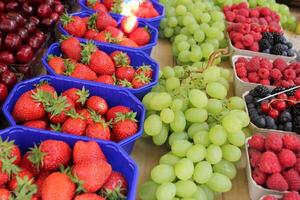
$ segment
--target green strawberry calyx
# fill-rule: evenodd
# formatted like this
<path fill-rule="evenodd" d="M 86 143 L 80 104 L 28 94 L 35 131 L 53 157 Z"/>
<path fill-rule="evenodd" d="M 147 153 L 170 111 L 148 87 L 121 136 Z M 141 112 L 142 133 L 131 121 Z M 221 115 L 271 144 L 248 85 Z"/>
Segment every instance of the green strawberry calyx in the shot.
<path fill-rule="evenodd" d="M 91 30 L 98 30 L 96 26 L 96 23 L 98 15 L 96 12 L 95 14 L 91 15 L 88 20 L 88 29 Z"/>
<path fill-rule="evenodd" d="M 83 45 L 83 48 L 81 54 L 81 61 L 83 64 L 87 64 L 87 65 L 89 64 L 91 59 L 91 55 L 95 52 L 96 52 L 97 48 L 95 44 L 91 41 L 88 41 L 87 43 Z"/>
<path fill-rule="evenodd" d="M 144 64 L 142 65 L 137 69 L 140 70 L 144 73 L 146 73 L 148 71 L 152 71 L 151 66 L 149 65 Z"/>
<path fill-rule="evenodd" d="M 121 121 L 130 120 L 136 122 L 137 122 L 136 117 L 137 113 L 135 112 L 131 112 L 133 111 L 129 112 L 125 113 L 125 114 L 121 112 L 117 112 L 116 114 L 116 118 L 114 119 L 114 123 L 120 122 Z"/>
<path fill-rule="evenodd" d="M 60 172 L 67 175 L 71 180 L 75 185 L 76 183 L 77 188 L 76 189 L 76 194 L 84 193 L 86 192 L 83 186 L 84 185 L 84 181 L 80 180 L 79 179 L 76 175 L 77 174 L 73 174 L 71 169 L 70 167 L 66 167 L 66 169 L 62 164 L 60 167 Z"/>
<path fill-rule="evenodd" d="M 40 146 L 35 145 L 33 148 L 30 148 L 28 158 L 29 161 L 36 166 L 38 170 L 43 166 L 43 162 L 44 158 L 47 154 L 47 153 L 41 151 L 41 150 Z"/>
<path fill-rule="evenodd" d="M 0 137 L 0 163 L 1 171 L 2 173 L 6 173 L 10 178 L 12 174 L 18 174 L 16 173 L 20 172 L 20 168 L 16 165 L 15 166 L 14 161 L 18 158 L 14 157 L 11 157 L 11 153 L 13 149 L 14 147 L 15 149 L 14 141 L 9 141 L 7 138 L 4 142 Z"/>
<path fill-rule="evenodd" d="M 84 117 L 78 113 L 76 111 L 73 107 L 72 109 L 71 109 L 67 112 L 67 116 L 68 116 L 74 119 L 80 119 L 84 120 Z"/>
<path fill-rule="evenodd" d="M 31 200 L 33 196 L 37 193 L 37 185 L 33 183 L 33 179 L 29 179 L 28 176 L 20 177 L 16 176 L 17 184 L 17 188 L 12 192 L 12 196 L 14 196 L 9 199 L 12 200 Z"/>
<path fill-rule="evenodd" d="M 65 26 L 74 21 L 74 20 L 71 16 L 66 13 L 65 13 L 61 15 L 60 20 L 62 22 L 63 26 Z"/>
<path fill-rule="evenodd" d="M 87 100 L 87 99 L 90 95 L 90 94 L 89 90 L 86 90 L 84 86 L 82 89 L 83 90 L 78 90 L 76 93 L 77 96 L 78 94 L 79 98 L 77 101 L 77 102 L 82 104 L 83 106 Z"/>
<path fill-rule="evenodd" d="M 107 189 L 103 189 L 99 192 L 101 196 L 102 196 L 107 200 L 125 200 L 126 198 L 126 196 L 122 194 L 125 190 L 124 187 L 123 189 L 121 183 L 118 183 L 118 184 L 114 190 Z"/>
<path fill-rule="evenodd" d="M 111 9 L 111 12 L 119 14 L 123 13 L 122 12 L 122 5 L 124 0 L 114 0 L 113 3 L 113 5 Z"/>
<path fill-rule="evenodd" d="M 135 75 L 134 79 L 135 79 L 144 84 L 147 83 L 151 82 L 150 81 L 150 78 L 148 77 L 143 73 L 141 74 Z"/>
<path fill-rule="evenodd" d="M 117 67 L 124 66 L 126 66 L 130 64 L 129 62 L 127 53 L 123 52 L 119 51 L 121 52 L 118 52 L 115 56 L 114 54 L 113 59 Z"/>
<path fill-rule="evenodd" d="M 50 124 L 50 126 L 51 130 L 57 132 L 61 132 L 62 127 L 60 123 L 56 124 Z"/>
<path fill-rule="evenodd" d="M 128 80 L 124 79 L 125 80 L 119 80 L 117 81 L 117 85 L 124 87 L 132 88 L 132 85 Z"/>
<path fill-rule="evenodd" d="M 60 114 L 63 112 L 67 111 L 67 107 L 68 109 L 71 105 L 68 102 L 66 97 L 61 95 L 56 98 L 53 98 L 53 99 L 50 104 L 45 107 L 45 111 L 51 114 L 51 118 Z"/>
<path fill-rule="evenodd" d="M 91 109 L 88 109 L 89 114 L 90 112 L 91 118 L 95 123 L 97 123 L 102 124 L 104 128 L 106 128 L 112 124 L 110 122 L 106 122 L 102 117 L 102 116 L 96 113 L 97 112 Z"/>
<path fill-rule="evenodd" d="M 87 0 L 88 5 L 92 7 L 99 1 L 97 0 Z"/>
<path fill-rule="evenodd" d="M 65 67 L 66 65 L 66 70 L 64 74 L 64 75 L 69 76 L 71 76 L 74 71 L 76 67 L 75 63 L 73 62 L 69 59 L 65 59 L 64 62 Z"/>

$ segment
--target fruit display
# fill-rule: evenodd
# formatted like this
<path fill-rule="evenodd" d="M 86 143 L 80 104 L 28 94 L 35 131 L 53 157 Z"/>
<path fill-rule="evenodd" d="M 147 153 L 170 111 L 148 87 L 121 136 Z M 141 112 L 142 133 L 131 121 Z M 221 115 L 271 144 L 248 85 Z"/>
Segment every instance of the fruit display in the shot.
<path fill-rule="evenodd" d="M 297 85 L 300 85 L 300 74 L 298 73 L 300 69 L 300 62 L 293 62 L 291 63 L 287 62 L 281 58 L 278 58 L 274 60 L 270 60 L 266 58 L 256 56 L 254 57 L 238 57 L 235 63 L 235 71 L 238 78 L 244 82 L 264 85 L 269 86 L 282 87 L 286 88 Z"/>
<path fill-rule="evenodd" d="M 17 83 L 18 79 L 15 73 L 11 71 L 9 67 L 7 65 L 3 64 L 0 63 L 0 107 L 1 109 L 2 105 L 6 99 L 9 93 L 9 92 L 16 83 Z"/>
<path fill-rule="evenodd" d="M 158 35 L 156 29 L 152 28 L 143 22 L 139 22 L 136 18 L 131 16 L 121 18 L 114 17 L 107 13 L 103 12 L 99 12 L 94 14 L 87 12 L 83 12 L 70 15 L 64 14 L 61 18 L 61 24 L 59 30 L 65 35 L 70 35 L 81 38 L 84 38 L 88 40 L 94 40 L 98 42 L 115 44 L 115 45 L 133 48 L 138 49 L 142 49 L 146 47 L 152 46 L 156 44 Z"/>
<path fill-rule="evenodd" d="M 172 0 L 174 1 L 169 1 L 165 4 L 166 8 L 166 17 L 161 22 L 161 29 L 160 34 L 164 37 L 170 39 L 172 43 L 172 52 L 174 56 L 179 64 L 188 64 L 208 60 L 209 56 L 217 49 L 226 47 L 228 42 L 226 40 L 224 36 L 225 24 L 224 16 L 219 7 L 215 6 L 212 1 L 208 0 L 198 1 L 190 1 Z"/>
<path fill-rule="evenodd" d="M 300 90 L 291 88 L 287 89 L 281 87 L 277 87 L 273 89 L 269 89 L 266 87 L 261 85 L 256 87 L 244 96 L 247 106 L 249 115 L 253 124 L 259 128 L 271 129 L 278 130 L 300 133 L 299 124 L 299 110 Z M 264 99 L 261 101 L 259 100 Z"/>
<path fill-rule="evenodd" d="M 298 192 L 300 189 L 300 185 L 299 166 L 300 162 L 298 154 L 300 145 L 300 139 L 298 135 L 288 134 L 281 134 L 274 132 L 269 132 L 266 136 L 259 134 L 254 134 L 248 141 L 248 151 L 249 161 L 251 166 L 251 170 L 252 178 L 256 183 L 256 184 L 268 189 L 281 192 L 286 191 L 293 191 Z"/>
<path fill-rule="evenodd" d="M 272 195 L 266 195 L 259 200 L 296 200 L 300 199 L 300 196 L 298 192 L 290 192 L 285 194 L 281 197 L 283 198 L 279 198 L 278 196 Z"/>
<path fill-rule="evenodd" d="M 159 69 L 158 64 L 145 54 L 141 53 L 137 55 L 135 51 L 130 51 L 128 50 L 124 51 L 117 48 L 99 45 L 97 46 L 90 42 L 84 43 L 73 37 L 68 37 L 61 41 L 61 43 L 56 43 L 51 46 L 43 58 L 43 62 L 48 71 L 52 75 L 58 76 L 56 75 L 66 76 L 83 80 L 92 81 L 94 84 L 99 83 L 103 83 L 127 88 L 131 88 L 129 91 L 138 96 L 142 96 L 141 90 L 150 90 L 152 86 L 157 85 Z"/>

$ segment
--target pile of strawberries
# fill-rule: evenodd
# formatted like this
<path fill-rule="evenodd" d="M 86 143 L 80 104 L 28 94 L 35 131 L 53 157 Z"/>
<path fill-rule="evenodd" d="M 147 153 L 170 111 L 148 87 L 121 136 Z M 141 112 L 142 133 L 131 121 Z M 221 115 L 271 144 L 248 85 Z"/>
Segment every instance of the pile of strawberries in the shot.
<path fill-rule="evenodd" d="M 88 17 L 70 16 L 66 14 L 62 15 L 61 20 L 64 29 L 71 35 L 76 37 L 85 38 L 90 40 L 94 40 L 99 42 L 112 43 L 127 47 L 138 48 L 149 44 L 151 39 L 151 35 L 149 30 L 147 26 L 143 27 L 138 27 L 139 25 L 136 17 L 132 16 L 128 16 L 123 18 L 119 26 L 118 23 L 109 13 L 103 12 L 98 12 Z"/>
<path fill-rule="evenodd" d="M 142 2 L 137 4 L 135 3 L 137 2 L 124 4 L 124 0 L 103 0 L 102 2 L 99 0 L 87 0 L 87 6 L 95 10 L 103 12 L 111 12 L 120 14 L 124 14 L 141 18 L 151 18 L 158 17 L 159 15 L 158 11 L 155 9 L 151 1 L 149 0 L 142 1 Z"/>
<path fill-rule="evenodd" d="M 300 200 L 300 196 L 298 192 L 288 192 L 290 193 L 285 193 L 282 198 L 279 199 L 272 195 L 268 195 L 264 196 L 261 200 Z"/>
<path fill-rule="evenodd" d="M 265 85 L 270 85 L 279 87 L 279 86 L 287 88 L 296 85 L 300 85 L 300 63 L 298 62 L 289 63 L 284 60 L 280 58 L 275 59 L 274 61 L 270 61 L 269 59 L 256 56 L 249 59 L 244 57 L 240 57 L 235 63 L 236 74 L 242 81 L 246 82 L 255 83 L 259 83 Z"/>
<path fill-rule="evenodd" d="M 18 200 L 77 200 L 106 200 L 115 198 L 121 200 L 126 199 L 127 187 L 127 182 L 124 176 L 120 173 L 112 170 L 112 166 L 108 162 L 99 145 L 93 141 L 86 142 L 80 141 L 76 142 L 73 149 L 65 142 L 57 140 L 47 140 L 43 141 L 37 146 L 31 148 L 22 156 L 20 149 L 13 141 L 4 141 L 0 141 L 1 152 L 0 161 L 1 174 L 0 179 L 0 200 L 7 200 L 13 199 Z"/>
<path fill-rule="evenodd" d="M 127 87 L 136 89 L 144 86 L 148 84 L 152 81 L 153 73 L 152 67 L 148 65 L 138 66 L 137 71 L 131 64 L 131 59 L 126 52 L 120 51 L 118 50 L 113 52 L 109 55 L 96 47 L 93 43 L 89 42 L 86 44 L 81 44 L 77 38 L 69 37 L 61 42 L 61 50 L 65 58 L 49 55 L 48 62 L 49 66 L 54 70 L 56 74 L 64 75 L 80 79 L 104 83 L 112 85 L 117 85 L 123 87 Z"/>
<path fill-rule="evenodd" d="M 36 128 L 62 132 L 79 136 L 85 136 L 98 139 L 107 140 L 111 140 L 118 142 L 127 138 L 137 133 L 138 126 L 135 113 L 128 107 L 121 105 L 109 108 L 106 100 L 99 96 L 90 96 L 89 91 L 84 88 L 80 90 L 76 88 L 71 88 L 58 95 L 54 87 L 45 82 L 42 82 L 34 89 L 27 92 L 20 96 L 13 108 L 12 115 L 17 122 L 26 126 Z"/>
<path fill-rule="evenodd" d="M 299 177 L 300 169 L 300 140 L 299 136 L 291 134 L 286 134 L 282 135 L 274 132 L 270 132 L 267 136 L 265 136 L 258 134 L 253 135 L 251 139 L 248 141 L 249 149 L 248 149 L 251 168 L 252 168 L 252 177 L 255 182 L 259 185 L 267 188 L 272 190 L 281 191 L 294 191 L 298 192 L 300 189 L 300 175 Z"/>

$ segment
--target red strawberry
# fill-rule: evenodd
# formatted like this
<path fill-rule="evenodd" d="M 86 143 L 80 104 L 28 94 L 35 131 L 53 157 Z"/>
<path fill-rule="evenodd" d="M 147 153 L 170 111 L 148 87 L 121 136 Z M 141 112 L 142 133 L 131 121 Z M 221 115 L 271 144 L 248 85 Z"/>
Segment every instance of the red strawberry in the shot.
<path fill-rule="evenodd" d="M 13 139 L 12 141 L 5 140 L 4 142 L 0 137 L 0 146 L 1 154 L 0 163 L 1 165 L 3 160 L 5 165 L 10 163 L 15 165 L 19 165 L 21 161 L 21 152 L 18 146 L 14 144 L 14 143 Z M 7 160 L 8 158 L 9 162 Z M 7 167 L 6 165 L 5 167 Z"/>
<path fill-rule="evenodd" d="M 55 172 L 51 174 L 44 180 L 42 187 L 41 194 L 42 192 L 42 199 L 45 200 L 73 200 L 74 196 L 75 196 L 76 186 L 67 175 L 59 172 Z"/>
<path fill-rule="evenodd" d="M 41 172 L 41 174 L 39 174 L 37 178 L 36 178 L 34 183 L 37 185 L 37 196 L 40 198 L 42 194 L 41 195 L 42 187 L 43 183 L 45 180 L 50 174 L 50 172 Z"/>
<path fill-rule="evenodd" d="M 8 95 L 8 91 L 7 86 L 1 83 L 0 84 L 0 103 L 3 103 L 6 99 Z"/>
<path fill-rule="evenodd" d="M 109 26 L 105 28 L 105 32 L 110 33 L 112 37 L 117 39 L 118 40 L 122 39 L 124 35 L 124 33 L 122 31 L 115 27 Z"/>
<path fill-rule="evenodd" d="M 118 51 L 119 50 L 112 52 L 110 55 L 110 56 L 114 62 L 116 66 L 116 67 L 121 66 L 126 66 L 131 64 L 131 60 L 129 56 L 128 56 L 126 52 Z"/>
<path fill-rule="evenodd" d="M 66 62 L 67 69 L 65 75 L 80 79 L 85 80 L 89 80 L 91 81 L 96 79 L 97 77 L 96 73 L 87 66 L 83 64 L 79 63 L 73 63 L 69 61 Z"/>
<path fill-rule="evenodd" d="M 67 97 L 72 100 L 75 104 L 75 107 L 78 108 L 80 106 L 84 106 L 84 105 L 86 101 L 89 96 L 89 90 L 86 90 L 83 86 L 82 90 L 80 90 L 76 88 L 71 88 L 65 91 L 64 91 L 62 95 Z"/>
<path fill-rule="evenodd" d="M 137 45 L 142 46 L 143 46 L 149 43 L 151 39 L 151 36 L 149 31 L 147 27 L 140 27 L 136 29 L 129 35 L 129 39 L 130 39 L 136 43 Z"/>
<path fill-rule="evenodd" d="M 112 41 L 116 41 L 115 40 L 110 33 L 109 33 L 105 31 L 101 31 L 101 32 L 97 34 L 94 38 L 95 41 L 107 43 L 115 43 Z"/>
<path fill-rule="evenodd" d="M 146 85 L 150 82 L 150 79 L 143 74 L 139 74 L 141 75 L 136 75 L 132 81 L 131 84 L 132 82 L 132 87 L 135 88 L 140 88 Z"/>
<path fill-rule="evenodd" d="M 48 62 L 49 66 L 53 69 L 56 74 L 62 75 L 65 71 L 66 68 L 64 62 L 63 58 L 55 56 L 50 56 L 52 55 L 48 56 Z"/>
<path fill-rule="evenodd" d="M 77 195 L 74 200 L 104 200 L 106 199 L 94 193 L 84 193 L 86 194 Z"/>
<path fill-rule="evenodd" d="M 70 117 L 63 123 L 62 128 L 62 132 L 71 134 L 76 135 L 80 135 L 78 136 L 84 135 L 86 129 L 86 125 L 87 125 L 83 117 L 77 113 L 76 112 L 73 108 L 68 114 Z"/>
<path fill-rule="evenodd" d="M 96 113 L 101 115 L 105 115 L 108 109 L 108 105 L 105 99 L 102 98 L 98 96 L 91 96 L 87 101 L 86 105 L 87 107 L 88 108 L 95 111 Z"/>
<path fill-rule="evenodd" d="M 87 109 L 84 109 L 76 111 L 79 113 L 77 114 L 79 114 L 83 117 L 87 125 L 94 123 L 91 115 L 91 111 L 90 111 Z"/>
<path fill-rule="evenodd" d="M 40 90 L 44 92 L 52 94 L 53 98 L 56 94 L 56 89 L 52 86 L 46 81 L 43 81 L 38 84 L 34 86 L 37 88 L 32 91 L 36 93 L 36 91 L 37 93 L 39 89 Z M 41 94 L 44 95 L 48 95 L 46 94 Z"/>
<path fill-rule="evenodd" d="M 123 18 L 121 22 L 121 28 L 124 33 L 129 34 L 133 32 L 138 26 L 138 22 L 136 17 L 134 16 L 127 16 L 123 17 Z"/>
<path fill-rule="evenodd" d="M 113 18 L 107 13 L 103 12 L 98 12 L 100 13 L 97 13 L 96 25 L 97 29 L 101 31 L 102 29 L 103 31 L 106 27 L 110 26 L 115 27 L 117 27 L 117 21 Z"/>
<path fill-rule="evenodd" d="M 10 191 L 4 188 L 0 188 L 0 199 L 3 200 L 10 200 L 11 199 L 11 195 Z"/>
<path fill-rule="evenodd" d="M 36 120 L 34 121 L 29 121 L 23 124 L 23 126 L 34 128 L 41 129 L 46 129 L 47 127 L 47 123 L 45 121 L 41 120 Z"/>
<path fill-rule="evenodd" d="M 134 41 L 128 38 L 123 38 L 118 44 L 122 46 L 130 47 L 137 48 L 139 47 L 137 43 Z"/>
<path fill-rule="evenodd" d="M 125 178 L 121 173 L 114 171 L 113 170 L 110 176 L 104 185 L 103 184 L 102 190 L 104 193 L 106 198 L 110 199 L 112 197 L 117 197 L 121 199 L 121 198 L 125 198 L 127 197 L 123 196 L 127 194 L 127 183 Z"/>
<path fill-rule="evenodd" d="M 102 1 L 106 8 L 110 11 L 112 8 L 114 4 L 114 0 L 104 0 Z"/>
<path fill-rule="evenodd" d="M 14 190 L 18 187 L 18 183 L 17 179 L 19 178 L 24 179 L 27 177 L 27 179 L 31 179 L 33 178 L 33 174 L 32 174 L 28 171 L 24 169 L 20 169 L 22 170 L 17 174 L 14 175 L 8 183 L 7 185 L 10 190 Z"/>
<path fill-rule="evenodd" d="M 81 57 L 82 48 L 80 42 L 77 38 L 73 37 L 68 37 L 64 39 L 63 40 L 61 43 L 61 51 L 65 54 L 67 58 L 77 61 L 79 61 Z"/>
<path fill-rule="evenodd" d="M 115 84 L 115 81 L 113 77 L 109 75 L 102 75 L 98 77 L 95 81 L 95 82 L 99 82 L 108 84 L 113 85 Z"/>
<path fill-rule="evenodd" d="M 93 30 L 89 30 L 85 33 L 84 38 L 91 40 L 94 40 L 97 35 L 98 35 L 98 31 L 91 29 Z"/>
<path fill-rule="evenodd" d="M 70 16 L 67 14 L 63 14 L 61 17 L 61 21 L 65 30 L 71 35 L 75 36 L 76 37 L 83 37 L 87 29 L 86 28 L 86 24 L 82 18 L 77 16 Z"/>
<path fill-rule="evenodd" d="M 86 131 L 86 136 L 92 138 L 100 139 L 105 140 L 109 140 L 111 139 L 111 135 L 109 127 L 104 121 L 98 121 L 100 122 L 96 122 L 92 124 L 90 124 L 88 125 Z"/>
<path fill-rule="evenodd" d="M 90 141 L 86 142 L 82 141 L 79 141 L 75 143 L 73 150 L 73 157 L 74 163 L 75 165 L 81 163 L 93 161 L 102 160 L 106 161 L 106 158 L 99 145 L 99 144 L 94 141 Z"/>
<path fill-rule="evenodd" d="M 28 171 L 35 176 L 35 177 L 39 175 L 40 169 L 39 171 L 39 166 L 38 166 L 32 162 L 31 161 L 29 158 L 31 154 L 30 151 L 26 153 L 25 154 L 22 159 L 20 165 L 21 168 L 26 170 Z"/>
<path fill-rule="evenodd" d="M 118 67 L 116 70 L 116 74 L 115 74 L 117 79 L 120 80 L 126 80 L 130 82 L 133 80 L 135 72 L 135 69 L 133 67 L 129 66 L 121 66 L 123 67 Z"/>
<path fill-rule="evenodd" d="M 142 65 L 144 66 L 140 66 L 136 71 L 136 74 L 144 74 L 146 77 L 151 78 L 152 78 L 153 74 L 153 70 L 152 70 L 150 65 Z"/>
<path fill-rule="evenodd" d="M 72 170 L 73 175 L 77 177 L 79 181 L 83 181 L 83 188 L 84 188 L 86 192 L 90 192 L 92 193 L 98 191 L 103 185 L 107 180 L 111 174 L 112 170 L 112 168 L 110 164 L 103 160 L 98 160 L 96 161 L 82 162 L 75 165 Z"/>
<path fill-rule="evenodd" d="M 94 71 L 99 75 L 113 75 L 115 71 L 115 67 L 113 62 L 111 58 L 104 52 L 100 50 L 98 50 L 96 46 L 92 43 L 89 43 L 84 46 L 82 62 L 86 64 Z"/>
<path fill-rule="evenodd" d="M 118 112 L 119 113 L 125 114 L 132 111 L 129 107 L 123 106 L 114 106 L 116 107 L 111 107 L 108 111 L 106 115 L 106 119 L 109 121 L 110 121 L 114 120 L 117 116 Z"/>
<path fill-rule="evenodd" d="M 2 170 L 0 170 L 0 186 L 3 186 L 9 181 L 10 177 L 8 174 L 9 173 L 3 172 L 2 165 L 2 163 L 0 163 L 0 166 Z"/>
<path fill-rule="evenodd" d="M 100 1 L 96 0 L 88 0 L 87 2 L 88 6 L 92 8 L 94 10 L 104 12 L 108 12 L 108 11 L 104 4 L 103 5 Z"/>
<path fill-rule="evenodd" d="M 115 117 L 112 130 L 113 136 L 113 138 L 118 142 L 123 140 L 137 133 L 138 127 L 138 125 L 136 119 L 136 113 L 134 112 L 130 112 L 125 114 L 118 113 L 116 119 Z"/>

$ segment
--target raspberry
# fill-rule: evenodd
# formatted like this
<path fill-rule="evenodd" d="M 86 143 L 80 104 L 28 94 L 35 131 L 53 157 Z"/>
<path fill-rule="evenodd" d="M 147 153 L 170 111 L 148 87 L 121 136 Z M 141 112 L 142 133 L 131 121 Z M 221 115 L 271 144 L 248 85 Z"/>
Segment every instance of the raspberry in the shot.
<path fill-rule="evenodd" d="M 272 79 L 277 80 L 281 80 L 282 76 L 282 74 L 280 70 L 276 68 L 274 68 L 273 70 L 272 68 L 270 75 Z"/>
<path fill-rule="evenodd" d="M 284 194 L 284 195 L 282 199 L 283 200 L 300 200 L 300 196 L 298 192 L 294 191 L 292 192 L 291 192 Z"/>
<path fill-rule="evenodd" d="M 266 29 L 267 31 L 268 27 L 268 23 L 265 18 L 259 18 L 259 23 L 262 27 L 262 32 L 265 32 Z M 264 26 L 265 27 L 265 31 L 264 28 Z"/>
<path fill-rule="evenodd" d="M 248 9 L 249 7 L 248 3 L 246 2 L 242 2 L 238 4 L 237 7 L 237 8 L 242 9 Z"/>
<path fill-rule="evenodd" d="M 236 14 L 235 13 L 231 11 L 227 11 L 226 13 L 225 11 L 225 17 L 227 21 L 232 22 L 233 22 L 236 16 Z"/>
<path fill-rule="evenodd" d="M 297 160 L 296 159 L 296 155 L 291 150 L 287 149 L 282 149 L 278 155 L 278 158 L 280 163 L 282 167 L 283 168 L 287 168 L 291 167 L 295 165 Z"/>
<path fill-rule="evenodd" d="M 239 41 L 235 43 L 234 46 L 239 49 L 245 49 L 245 47 L 241 41 Z"/>
<path fill-rule="evenodd" d="M 282 87 L 287 88 L 295 85 L 294 81 L 292 80 L 282 80 L 282 84 L 281 82 L 282 86 Z"/>
<path fill-rule="evenodd" d="M 294 82 L 296 85 L 300 85 L 300 77 L 297 77 L 294 81 Z"/>
<path fill-rule="evenodd" d="M 261 40 L 262 38 L 262 34 L 259 32 L 257 32 L 251 31 L 251 35 L 253 36 L 255 42 L 257 42 Z"/>
<path fill-rule="evenodd" d="M 256 52 L 259 52 L 259 43 L 257 42 L 255 42 L 251 45 L 253 46 L 250 46 L 249 50 Z"/>
<path fill-rule="evenodd" d="M 259 19 L 254 17 L 251 18 L 251 23 L 254 23 L 259 24 Z M 261 30 L 262 30 L 262 29 L 261 28 Z"/>
<path fill-rule="evenodd" d="M 270 85 L 270 80 L 266 79 L 263 79 L 262 81 L 261 79 L 259 83 L 263 85 Z"/>
<path fill-rule="evenodd" d="M 248 17 L 249 15 L 249 10 L 245 8 L 241 8 L 243 9 L 238 10 L 238 14 L 244 16 L 244 17 Z"/>
<path fill-rule="evenodd" d="M 248 73 L 248 78 L 249 82 L 254 83 L 258 83 L 259 81 L 259 77 L 257 73 L 255 72 L 252 72 Z"/>
<path fill-rule="evenodd" d="M 263 135 L 259 134 L 255 134 L 255 136 L 254 134 L 248 142 L 249 146 L 249 147 L 262 152 L 263 150 L 264 152 L 265 142 L 265 137 Z"/>
<path fill-rule="evenodd" d="M 275 173 L 279 173 L 281 171 L 281 167 L 278 159 L 275 153 L 274 153 L 270 151 L 267 151 L 263 153 L 259 162 L 258 165 L 259 168 L 262 172 L 270 174 Z"/>
<path fill-rule="evenodd" d="M 246 17 L 241 15 L 236 15 L 235 20 L 235 22 L 240 23 L 244 23 L 246 21 Z"/>
<path fill-rule="evenodd" d="M 264 185 L 266 181 L 267 177 L 267 174 L 266 174 L 258 169 L 259 168 L 255 168 L 252 172 L 252 177 L 255 182 L 259 185 Z"/>
<path fill-rule="evenodd" d="M 296 72 L 292 69 L 286 69 L 284 72 L 284 78 L 288 80 L 292 80 L 296 78 Z"/>
<path fill-rule="evenodd" d="M 284 178 L 280 173 L 276 173 L 274 174 L 273 174 L 267 178 L 267 180 L 266 184 L 269 189 L 281 191 L 286 191 L 288 188 L 288 184 L 286 180 Z"/>
<path fill-rule="evenodd" d="M 256 9 L 251 9 L 249 15 L 250 13 L 250 16 L 254 18 L 258 18 L 260 14 L 258 10 Z"/>
<path fill-rule="evenodd" d="M 240 31 L 243 35 L 244 33 L 244 35 L 250 32 L 251 30 L 251 25 L 248 23 L 249 24 L 245 23 L 243 24 L 242 25 L 242 29 L 238 31 Z"/>
<path fill-rule="evenodd" d="M 266 68 L 270 70 L 274 67 L 273 66 L 269 59 L 263 58 L 260 60 L 260 67 L 262 68 Z"/>
<path fill-rule="evenodd" d="M 268 195 L 266 196 L 261 200 L 277 200 L 277 198 L 271 195 Z"/>
<path fill-rule="evenodd" d="M 253 45 L 254 41 L 254 39 L 252 35 L 251 34 L 247 34 L 242 38 L 242 42 L 244 46 L 249 47 Z"/>
<path fill-rule="evenodd" d="M 236 67 L 236 71 L 237 75 L 239 78 L 243 78 L 247 77 L 247 72 L 246 67 L 242 66 L 238 67 Z"/>
<path fill-rule="evenodd" d="M 251 33 L 261 33 L 261 26 L 260 28 L 259 24 L 251 24 L 251 31 L 252 29 Z"/>
<path fill-rule="evenodd" d="M 282 138 L 284 148 L 288 149 L 295 152 L 298 151 L 299 151 L 300 147 L 300 140 L 299 136 L 298 136 L 291 134 L 284 134 Z"/>
<path fill-rule="evenodd" d="M 237 63 L 244 63 L 246 65 L 248 63 L 248 59 L 244 57 L 239 57 L 236 62 Z"/>
<path fill-rule="evenodd" d="M 262 153 L 254 149 L 249 149 L 249 151 L 250 163 L 251 167 L 255 168 L 259 162 L 260 159 L 262 154 L 260 154 Z"/>
<path fill-rule="evenodd" d="M 273 67 L 278 69 L 283 72 L 287 67 L 288 66 L 286 62 L 282 59 L 280 58 L 278 58 L 274 60 L 273 63 Z"/>
<path fill-rule="evenodd" d="M 248 78 L 242 78 L 240 79 L 244 82 L 249 82 Z"/>
<path fill-rule="evenodd" d="M 282 139 L 280 134 L 272 132 L 268 134 L 265 140 L 265 149 L 269 151 L 278 152 L 282 149 L 283 145 Z"/>
<path fill-rule="evenodd" d="M 270 16 L 271 14 L 271 10 L 270 9 L 266 7 L 262 7 L 260 10 L 260 15 L 263 16 Z"/>
<path fill-rule="evenodd" d="M 230 26 L 232 26 L 232 30 L 238 32 L 240 32 L 243 28 L 244 27 L 242 23 L 234 23 Z"/>
<path fill-rule="evenodd" d="M 268 79 L 270 74 L 269 70 L 265 68 L 259 68 L 258 73 L 259 77 L 262 79 Z"/>
<path fill-rule="evenodd" d="M 259 69 L 260 65 L 260 58 L 258 57 L 255 57 L 251 58 L 246 66 L 249 73 L 250 72 L 255 72 Z"/>
<path fill-rule="evenodd" d="M 231 38 L 234 44 L 235 43 L 239 41 L 242 41 L 243 35 L 240 33 L 236 33 L 234 34 L 233 34 L 232 38 Z"/>
<path fill-rule="evenodd" d="M 297 158 L 296 164 L 295 164 L 294 168 L 299 174 L 300 172 L 300 158 Z"/>
<path fill-rule="evenodd" d="M 286 181 L 288 182 L 290 192 L 291 191 L 296 191 L 300 190 L 300 177 L 297 171 L 293 169 L 290 169 L 290 170 L 283 172 L 283 175 Z"/>

